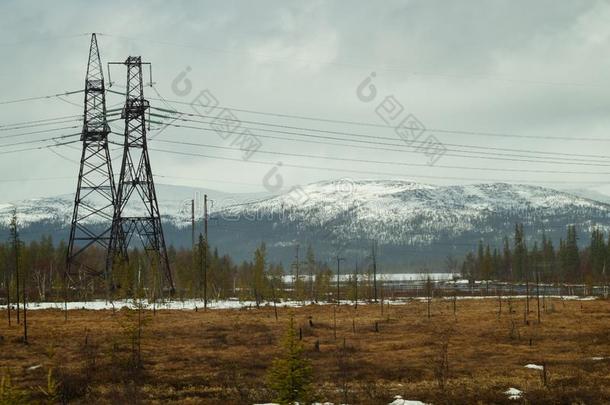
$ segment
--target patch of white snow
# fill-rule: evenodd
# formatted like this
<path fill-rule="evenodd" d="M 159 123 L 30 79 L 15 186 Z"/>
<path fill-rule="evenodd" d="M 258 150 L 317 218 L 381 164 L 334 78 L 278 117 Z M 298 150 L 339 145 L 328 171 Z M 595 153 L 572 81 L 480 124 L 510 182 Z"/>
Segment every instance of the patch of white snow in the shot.
<path fill-rule="evenodd" d="M 541 365 L 532 364 L 528 364 L 524 366 L 525 368 L 539 370 L 543 370 L 543 366 Z"/>
<path fill-rule="evenodd" d="M 510 387 L 509 389 L 505 391 L 505 393 L 511 401 L 512 400 L 517 400 L 521 398 L 523 391 L 513 387 Z"/>

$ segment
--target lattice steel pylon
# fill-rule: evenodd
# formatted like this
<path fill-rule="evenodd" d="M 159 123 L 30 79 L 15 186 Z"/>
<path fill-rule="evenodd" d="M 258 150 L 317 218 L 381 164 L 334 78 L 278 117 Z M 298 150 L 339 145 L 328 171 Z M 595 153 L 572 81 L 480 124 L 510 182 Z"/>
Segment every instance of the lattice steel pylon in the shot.
<path fill-rule="evenodd" d="M 102 247 L 101 252 L 106 255 L 111 244 L 111 234 L 115 203 L 115 186 L 108 144 L 108 135 L 110 131 L 107 119 L 104 78 L 96 36 L 92 33 L 85 81 L 84 116 L 81 139 L 83 144 L 68 246 L 65 282 L 69 283 L 78 267 L 78 275 L 99 276 L 105 275 L 105 262 L 100 263 L 92 258 L 84 259 L 85 252 L 94 246 Z"/>
<path fill-rule="evenodd" d="M 149 107 L 149 102 L 144 99 L 142 69 L 143 62 L 140 57 L 129 56 L 123 64 L 127 66 L 126 99 L 122 114 L 125 124 L 123 157 L 120 175 L 118 183 L 112 233 L 112 245 L 108 256 L 109 260 L 107 265 L 110 269 L 117 258 L 127 260 L 129 247 L 132 239 L 136 235 L 141 241 L 147 254 L 155 260 L 159 270 L 164 275 L 170 291 L 174 291 L 173 281 L 165 243 L 157 199 L 147 146 L 146 111 Z"/>

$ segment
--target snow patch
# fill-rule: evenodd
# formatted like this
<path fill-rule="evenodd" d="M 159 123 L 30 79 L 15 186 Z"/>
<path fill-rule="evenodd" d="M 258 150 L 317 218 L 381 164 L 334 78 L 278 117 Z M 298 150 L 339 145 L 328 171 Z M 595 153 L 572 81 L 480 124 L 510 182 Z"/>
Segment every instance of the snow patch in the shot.
<path fill-rule="evenodd" d="M 407 400 L 403 399 L 401 395 L 397 395 L 394 397 L 394 401 L 393 401 L 387 405 L 428 405 L 423 402 L 416 400 Z"/>
<path fill-rule="evenodd" d="M 27 368 L 28 371 L 32 371 L 40 368 L 43 366 L 40 364 L 38 364 Z"/>
<path fill-rule="evenodd" d="M 538 370 L 542 370 L 545 368 L 541 365 L 532 364 L 528 364 L 524 366 L 525 368 Z"/>
<path fill-rule="evenodd" d="M 507 395 L 509 400 L 517 400 L 521 398 L 523 391 L 513 387 L 510 387 L 509 389 L 505 391 L 505 395 Z"/>
<path fill-rule="evenodd" d="M 118 300 L 114 301 L 96 300 L 84 301 L 67 302 L 67 310 L 105 310 L 127 308 L 134 308 L 134 304 L 132 300 Z M 193 300 L 173 301 L 144 302 L 148 309 L 152 309 L 154 305 L 157 310 L 194 310 L 203 309 L 204 305 L 204 301 L 192 299 Z M 251 309 L 256 308 L 256 301 L 240 301 L 237 299 L 227 299 L 225 300 L 209 300 L 207 304 L 207 309 Z M 28 302 L 28 310 L 40 310 L 51 309 L 64 310 L 64 302 Z M 310 305 L 327 305 L 327 302 L 299 301 L 286 300 L 284 301 L 278 301 L 274 304 L 279 307 L 289 308 L 295 308 Z M 413 301 L 424 301 L 428 298 L 422 297 L 413 297 L 415 298 L 398 299 L 387 301 L 388 304 L 397 306 L 408 304 Z M 462 297 L 455 297 L 459 300 L 470 300 L 493 299 L 497 300 L 498 296 L 460 296 Z M 585 300 L 590 297 L 564 296 L 547 296 L 547 298 L 561 298 L 565 300 Z M 259 303 L 259 307 L 269 307 L 274 305 L 273 301 L 264 301 Z M 542 369 L 542 367 L 534 364 L 529 364 L 523 367 L 535 369 Z M 352 300 L 341 300 L 341 304 L 352 305 L 356 303 Z M 358 305 L 367 305 L 371 304 L 370 302 L 358 300 Z M 525 298 L 525 296 L 512 296 L 512 299 Z M 443 297 L 442 300 L 453 300 L 453 297 Z M 0 309 L 6 309 L 6 305 L 0 305 Z"/>

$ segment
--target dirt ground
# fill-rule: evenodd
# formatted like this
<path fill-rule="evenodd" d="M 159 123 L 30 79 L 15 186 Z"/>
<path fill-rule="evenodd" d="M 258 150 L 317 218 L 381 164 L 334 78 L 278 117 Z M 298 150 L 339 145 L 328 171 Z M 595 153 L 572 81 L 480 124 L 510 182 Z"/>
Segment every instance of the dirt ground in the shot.
<path fill-rule="evenodd" d="M 380 304 L 352 306 L 314 305 L 294 309 L 278 307 L 278 321 L 272 307 L 232 310 L 139 312 L 134 310 L 70 311 L 67 322 L 59 310 L 28 311 L 29 344 L 22 343 L 22 326 L 8 326 L 5 309 L 0 316 L 0 375 L 4 375 L 4 394 L 27 402 L 128 403 L 246 404 L 269 401 L 274 397 L 266 388 L 266 369 L 281 350 L 279 343 L 288 324 L 289 316 L 293 316 L 314 371 L 314 394 L 319 401 L 356 404 L 388 404 L 396 394 L 404 398 L 437 404 L 510 403 L 610 403 L 610 300 L 568 301 L 547 298 L 538 324 L 536 300 L 530 300 L 531 312 L 525 320 L 525 300 L 503 300 L 501 315 L 498 300 L 458 300 L 455 315 L 452 300 L 434 300 L 430 306 L 430 319 L 426 301 L 411 301 L 406 304 L 385 306 L 382 313 Z M 511 400 L 504 392 L 511 387 L 524 391 L 520 399 Z M 544 368 L 525 368 L 528 363 Z"/>

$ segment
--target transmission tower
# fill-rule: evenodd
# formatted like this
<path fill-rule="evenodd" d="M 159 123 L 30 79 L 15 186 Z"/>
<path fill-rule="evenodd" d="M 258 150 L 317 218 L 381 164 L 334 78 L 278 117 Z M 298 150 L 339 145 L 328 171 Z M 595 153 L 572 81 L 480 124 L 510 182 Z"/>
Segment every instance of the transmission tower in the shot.
<path fill-rule="evenodd" d="M 162 272 L 171 291 L 173 292 L 173 282 L 161 222 L 157 199 L 147 146 L 145 113 L 150 103 L 144 99 L 142 69 L 142 65 L 151 65 L 142 62 L 141 57 L 130 56 L 124 63 L 113 62 L 109 64 L 123 64 L 127 66 L 126 100 L 122 112 L 122 117 L 125 122 L 123 157 L 117 192 L 112 229 L 112 241 L 107 268 L 111 268 L 115 259 L 128 260 L 128 249 L 134 236 L 141 241 L 149 257 L 154 260 L 158 270 Z"/>
<path fill-rule="evenodd" d="M 108 145 L 108 134 L 110 130 L 106 116 L 105 88 L 101 62 L 95 33 L 91 35 L 91 39 L 85 83 L 84 112 L 84 120 L 81 138 L 83 144 L 69 240 L 65 281 L 69 283 L 77 268 L 82 277 L 83 270 L 88 276 L 104 276 L 104 266 L 94 265 L 92 260 L 85 260 L 85 251 L 96 245 L 106 254 L 111 243 L 111 233 L 115 202 L 115 187 Z"/>

